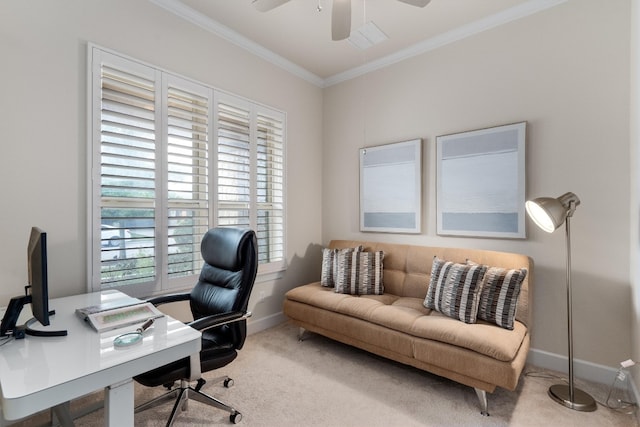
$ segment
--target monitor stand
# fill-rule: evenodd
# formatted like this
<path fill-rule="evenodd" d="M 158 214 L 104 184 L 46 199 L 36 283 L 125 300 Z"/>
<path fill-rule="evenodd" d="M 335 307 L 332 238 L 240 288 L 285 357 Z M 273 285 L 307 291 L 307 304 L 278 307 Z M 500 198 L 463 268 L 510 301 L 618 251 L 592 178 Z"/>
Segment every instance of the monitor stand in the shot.
<path fill-rule="evenodd" d="M 38 330 L 30 328 L 31 325 L 39 321 L 34 317 L 30 318 L 20 329 L 24 328 L 24 332 L 28 335 L 33 336 L 48 337 L 52 337 L 67 336 L 68 333 L 67 330 Z M 48 314 L 51 316 L 55 315 L 55 310 L 51 310 Z"/>
<path fill-rule="evenodd" d="M 12 335 L 16 339 L 21 339 L 25 338 L 25 334 L 33 336 L 42 336 L 46 337 L 67 336 L 67 330 L 55 331 L 49 331 L 35 330 L 29 327 L 38 320 L 34 318 L 29 319 L 23 326 L 16 326 L 18 318 L 24 306 L 25 305 L 31 303 L 31 295 L 12 297 L 0 325 L 0 336 Z M 49 315 L 56 314 L 54 310 L 49 311 Z"/>

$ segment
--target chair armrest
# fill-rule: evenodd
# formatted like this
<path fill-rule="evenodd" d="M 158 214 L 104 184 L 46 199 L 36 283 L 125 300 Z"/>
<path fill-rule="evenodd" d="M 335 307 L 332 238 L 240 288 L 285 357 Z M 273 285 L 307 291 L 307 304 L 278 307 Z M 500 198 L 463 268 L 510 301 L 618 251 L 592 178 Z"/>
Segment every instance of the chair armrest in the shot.
<path fill-rule="evenodd" d="M 190 293 L 181 293 L 179 294 L 175 294 L 163 295 L 151 298 L 146 300 L 148 302 L 156 306 L 169 303 L 189 300 L 190 297 Z"/>
<path fill-rule="evenodd" d="M 252 312 L 244 312 L 237 311 L 233 312 L 228 312 L 210 315 L 188 323 L 188 325 L 197 330 L 202 331 L 210 328 L 217 327 L 227 324 L 245 320 L 252 316 Z"/>

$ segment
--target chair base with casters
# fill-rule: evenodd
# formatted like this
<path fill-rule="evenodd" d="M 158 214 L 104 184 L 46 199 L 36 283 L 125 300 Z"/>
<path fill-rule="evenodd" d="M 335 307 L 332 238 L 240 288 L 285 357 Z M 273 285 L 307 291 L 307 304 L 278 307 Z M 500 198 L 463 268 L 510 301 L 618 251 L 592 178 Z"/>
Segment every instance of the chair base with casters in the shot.
<path fill-rule="evenodd" d="M 219 348 L 210 344 L 212 340 L 203 339 L 203 345 L 208 351 L 217 353 L 217 357 L 210 361 L 200 361 L 196 358 L 187 358 L 150 372 L 134 377 L 139 383 L 148 386 L 164 385 L 169 391 L 155 398 L 136 407 L 135 414 L 160 405 L 168 401 L 175 400 L 170 416 L 165 427 L 171 427 L 179 413 L 187 410 L 189 399 L 212 406 L 230 413 L 229 419 L 234 424 L 240 423 L 243 415 L 233 407 L 212 396 L 200 391 L 206 382 L 200 375 L 201 368 L 205 367 L 207 371 L 225 366 L 237 357 L 237 350 L 223 346 Z M 209 317 L 208 323 L 218 326 L 229 324 L 245 320 L 252 316 L 251 312 L 240 313 L 232 312 Z M 225 388 L 233 387 L 233 380 L 227 376 L 221 376 L 210 381 L 214 383 L 222 382 Z M 169 380 L 176 376 L 176 372 L 180 372 L 178 381 Z M 196 380 L 195 388 L 189 384 Z M 179 387 L 173 388 L 177 382 Z M 205 331 L 204 337 L 208 336 Z"/>
<path fill-rule="evenodd" d="M 135 408 L 135 414 L 158 406 L 175 399 L 175 403 L 166 426 L 171 427 L 180 411 L 186 411 L 189 399 L 212 406 L 230 413 L 229 419 L 232 423 L 236 424 L 240 422 L 242 418 L 242 414 L 233 407 L 201 391 L 202 386 L 207 382 L 203 379 L 198 379 L 195 387 L 192 387 L 187 380 L 180 380 L 178 388 L 172 388 L 173 384 L 168 385 L 169 391 L 147 402 L 140 405 Z M 211 380 L 215 383 L 222 382 L 226 388 L 233 386 L 233 380 L 226 376 Z"/>

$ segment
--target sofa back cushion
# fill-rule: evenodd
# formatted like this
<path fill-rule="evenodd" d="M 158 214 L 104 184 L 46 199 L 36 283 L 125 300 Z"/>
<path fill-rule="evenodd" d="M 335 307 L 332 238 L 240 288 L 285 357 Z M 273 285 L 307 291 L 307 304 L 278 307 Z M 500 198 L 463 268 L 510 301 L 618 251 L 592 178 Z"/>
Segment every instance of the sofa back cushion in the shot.
<path fill-rule="evenodd" d="M 521 284 L 516 314 L 516 319 L 531 328 L 532 324 L 530 316 L 529 302 L 533 275 L 533 262 L 530 257 L 520 254 L 473 249 L 433 247 L 387 243 L 349 240 L 332 240 L 328 247 L 340 249 L 362 245 L 365 251 L 384 251 L 384 271 L 383 278 L 384 292 L 402 297 L 425 298 L 428 289 L 431 273 L 431 268 L 434 257 L 449 261 L 460 263 L 465 263 L 469 260 L 492 267 L 499 267 L 507 269 L 517 269 L 526 268 L 528 273 Z"/>

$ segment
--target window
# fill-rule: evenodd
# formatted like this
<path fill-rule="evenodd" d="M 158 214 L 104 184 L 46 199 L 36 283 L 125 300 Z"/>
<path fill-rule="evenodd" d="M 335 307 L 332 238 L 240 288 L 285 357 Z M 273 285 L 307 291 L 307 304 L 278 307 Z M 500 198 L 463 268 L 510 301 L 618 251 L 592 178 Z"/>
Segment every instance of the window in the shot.
<path fill-rule="evenodd" d="M 90 50 L 92 111 L 90 126 L 92 145 L 90 167 L 92 178 L 90 207 L 90 280 L 92 290 L 117 288 L 133 295 L 140 296 L 192 286 L 201 269 L 200 240 L 205 231 L 214 226 L 234 226 L 254 229 L 258 237 L 260 272 L 281 270 L 284 266 L 284 152 L 285 122 L 283 113 L 92 46 Z"/>

